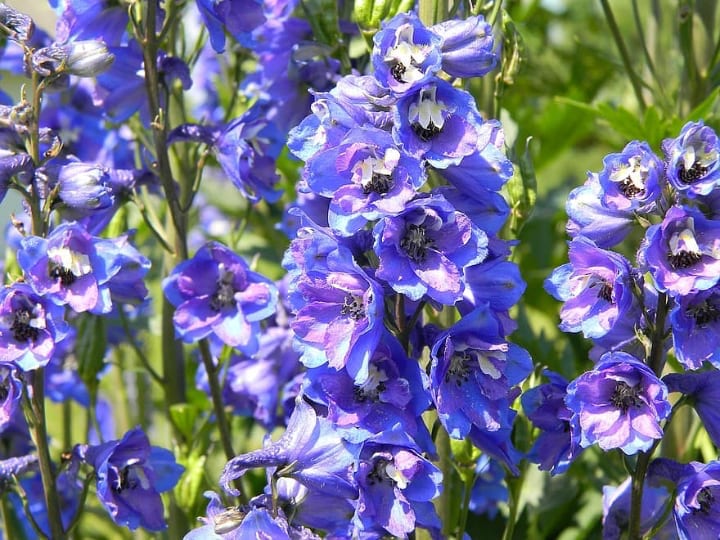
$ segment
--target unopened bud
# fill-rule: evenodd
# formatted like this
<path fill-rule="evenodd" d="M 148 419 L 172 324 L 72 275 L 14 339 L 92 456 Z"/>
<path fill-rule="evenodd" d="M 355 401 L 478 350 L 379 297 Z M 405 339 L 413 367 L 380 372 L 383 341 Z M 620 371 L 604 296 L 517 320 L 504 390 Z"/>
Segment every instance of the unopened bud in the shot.
<path fill-rule="evenodd" d="M 34 23 L 30 17 L 0 2 L 0 22 L 9 34 L 9 38 L 19 42 L 26 42 L 32 35 L 34 28 Z"/>
<path fill-rule="evenodd" d="M 114 55 L 110 53 L 105 43 L 97 40 L 85 40 L 74 42 L 65 46 L 67 49 L 68 54 L 66 62 L 66 66 L 68 73 L 81 77 L 93 77 L 107 70 L 114 61 Z"/>

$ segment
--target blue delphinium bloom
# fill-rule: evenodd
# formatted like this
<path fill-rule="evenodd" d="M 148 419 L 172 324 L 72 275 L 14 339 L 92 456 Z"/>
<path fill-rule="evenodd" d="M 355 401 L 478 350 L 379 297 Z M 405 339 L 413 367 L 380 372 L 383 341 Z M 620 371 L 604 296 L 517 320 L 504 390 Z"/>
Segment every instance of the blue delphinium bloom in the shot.
<path fill-rule="evenodd" d="M 68 329 L 64 319 L 64 308 L 47 301 L 44 297 L 37 295 L 26 283 L 16 283 L 0 289 L 0 362 L 17 364 L 23 371 L 33 370 L 46 365 L 54 355 L 56 343 L 64 339 Z"/>
<path fill-rule="evenodd" d="M 599 248 L 591 241 L 583 237 L 577 237 L 569 243 L 569 262 L 555 269 L 551 275 L 544 282 L 545 289 L 555 298 L 564 302 L 560 314 L 561 320 L 560 329 L 567 332 L 582 332 L 586 338 L 597 338 L 609 334 L 620 321 L 639 318 L 640 312 L 636 297 L 633 293 L 634 285 L 629 262 L 620 254 Z"/>
<path fill-rule="evenodd" d="M 47 190 L 57 190 L 57 197 L 54 201 L 55 205 L 86 212 L 105 209 L 113 206 L 114 200 L 109 184 L 109 175 L 107 169 L 98 165 L 71 159 L 54 160 L 37 172 L 47 183 Z"/>
<path fill-rule="evenodd" d="M 474 99 L 471 94 L 456 88 L 446 81 L 435 79 L 399 99 L 394 114 L 393 137 L 411 155 L 425 159 L 433 166 L 441 169 L 460 163 L 464 157 L 468 156 L 476 151 L 480 135 L 479 131 L 483 121 L 476 107 Z"/>
<path fill-rule="evenodd" d="M 367 379 L 370 359 L 382 335 L 383 323 L 383 288 L 356 264 L 349 250 L 341 246 L 335 248 L 324 257 L 316 257 L 311 266 L 305 267 L 293 278 L 290 288 L 290 304 L 297 314 L 290 324 L 302 348 L 301 361 L 310 368 L 326 364 L 337 370 L 343 368 L 359 383 Z M 299 244 L 305 244 L 302 238 L 292 243 L 289 252 L 293 252 Z M 299 255 L 306 257 L 317 252 L 317 246 Z M 333 248 L 331 239 L 327 238 L 329 248 Z M 314 238 L 323 238 L 321 233 Z"/>
<path fill-rule="evenodd" d="M 693 461 L 687 464 L 681 464 L 665 458 L 658 458 L 651 463 L 648 472 L 648 477 L 668 480 L 677 486 L 673 514 L 677 537 L 681 540 L 710 540 L 720 537 L 720 461 L 712 461 L 707 464 Z"/>
<path fill-rule="evenodd" d="M 442 474 L 436 466 L 421 456 L 420 450 L 405 434 L 398 433 L 379 436 L 364 443 L 356 468 L 355 476 L 359 490 L 356 514 L 353 521 L 358 529 L 367 533 L 385 531 L 396 537 L 405 538 L 418 527 L 422 527 L 439 530 L 441 524 L 431 500 L 440 494 L 442 487 Z"/>
<path fill-rule="evenodd" d="M 533 368 L 528 352 L 506 341 L 501 332 L 501 325 L 486 304 L 465 316 L 437 338 L 431 350 L 431 391 L 438 413 L 439 418 L 449 435 L 456 439 L 464 439 L 474 427 L 482 431 L 494 432 L 511 425 L 510 404 L 517 395 L 511 389 L 527 377 Z"/>
<path fill-rule="evenodd" d="M 571 381 L 567 388 L 566 405 L 573 413 L 571 420 L 572 427 L 580 436 L 580 446 L 587 447 L 596 443 L 604 450 L 618 448 L 628 455 L 647 450 L 664 435 L 659 423 L 668 417 L 671 407 L 667 397 L 668 391 L 666 386 L 649 367 L 624 351 L 604 354 L 594 369 Z"/>
<path fill-rule="evenodd" d="M 384 218 L 378 222 L 373 231 L 375 242 L 374 248 L 380 262 L 376 275 L 387 282 L 396 292 L 403 294 L 414 300 L 419 300 L 426 295 L 442 304 L 451 305 L 461 298 L 464 290 L 463 272 L 466 267 L 482 262 L 487 254 L 488 239 L 486 233 L 475 226 L 466 215 L 457 211 L 442 195 L 432 195 L 418 198 L 408 203 L 401 214 Z"/>
<path fill-rule="evenodd" d="M 487 515 L 490 519 L 494 519 L 498 511 L 498 503 L 507 501 L 509 497 L 508 489 L 505 483 L 505 472 L 501 465 L 487 455 L 483 455 L 478 460 L 475 468 L 476 478 L 472 488 L 469 504 L 469 509 L 474 513 Z"/>
<path fill-rule="evenodd" d="M 618 486 L 603 486 L 603 540 L 620 540 L 628 529 L 631 503 L 631 478 L 628 478 Z M 667 500 L 670 495 L 667 489 L 662 486 L 653 486 L 646 480 L 643 488 L 640 521 L 640 534 L 645 535 L 658 525 L 659 521 L 663 516 Z M 658 532 L 652 537 L 658 540 L 665 539 L 670 540 L 674 531 L 663 529 L 662 533 Z"/>
<path fill-rule="evenodd" d="M 603 192 L 602 204 L 609 209 L 628 212 L 646 213 L 654 209 L 656 200 L 660 197 L 664 181 L 663 176 L 663 163 L 652 151 L 646 142 L 632 141 L 626 145 L 622 152 L 608 154 L 603 160 L 604 167 L 598 176 L 599 182 Z"/>
<path fill-rule="evenodd" d="M 213 49 L 219 53 L 225 51 L 225 34 L 226 30 L 242 44 L 247 46 L 252 43 L 251 34 L 254 29 L 263 24 L 265 17 L 263 10 L 263 3 L 257 0 L 196 0 L 196 4 L 209 33 Z"/>
<path fill-rule="evenodd" d="M 682 129 L 678 138 L 664 140 L 662 146 L 666 160 L 666 174 L 669 182 L 676 190 L 691 198 L 708 195 L 720 184 L 720 141 L 717 135 L 710 127 L 706 126 L 701 122 L 688 122 Z"/>
<path fill-rule="evenodd" d="M 653 225 L 647 230 L 646 237 L 639 255 L 641 262 L 651 273 L 659 290 L 668 292 L 670 296 L 686 295 L 693 290 L 706 290 L 714 286 L 720 278 L 720 221 L 709 220 L 697 209 L 673 205 L 667 212 L 662 223 Z"/>
<path fill-rule="evenodd" d="M 694 370 L 700 368 L 707 361 L 720 368 L 720 288 L 716 285 L 712 288 L 702 291 L 693 291 L 678 298 L 670 313 L 670 318 L 675 356 L 686 369 Z"/>
<path fill-rule="evenodd" d="M 605 194 L 596 173 L 588 173 L 587 179 L 585 183 L 571 191 L 566 202 L 566 211 L 569 219 L 566 228 L 568 235 L 572 238 L 583 236 L 594 242 L 598 247 L 606 249 L 619 244 L 630 232 L 636 224 L 634 214 L 630 211 L 620 210 L 607 206 L 604 202 Z"/>
<path fill-rule="evenodd" d="M 720 446 L 720 410 L 717 405 L 720 401 L 720 372 L 716 369 L 698 372 L 672 373 L 662 377 L 670 392 L 679 392 L 690 398 L 690 402 L 700 418 L 703 426 L 716 446 Z"/>
<path fill-rule="evenodd" d="M 120 5 L 113 5 L 113 0 L 50 0 L 51 5 L 59 16 L 55 28 L 56 39 L 61 43 L 78 40 L 101 38 L 106 44 L 118 47 L 126 36 L 126 27 L 129 21 L 127 10 Z"/>
<path fill-rule="evenodd" d="M 277 289 L 270 279 L 250 270 L 245 260 L 226 247 L 216 242 L 210 242 L 201 248 L 191 259 L 181 262 L 163 282 L 163 289 L 167 299 L 177 308 L 173 318 L 177 335 L 187 343 L 192 343 L 213 334 L 227 344 L 251 355 L 257 348 L 260 329 L 259 322 L 274 313 L 277 300 Z"/>
<path fill-rule="evenodd" d="M 369 221 L 374 221 L 385 215 L 394 215 L 400 213 L 426 180 L 425 170 L 417 159 L 409 156 L 397 148 L 389 132 L 368 128 L 358 128 L 350 131 L 340 144 L 318 153 L 307 162 L 306 175 L 309 188 L 320 195 L 331 198 L 329 210 L 329 224 L 336 233 L 343 235 L 353 235 Z"/>
<path fill-rule="evenodd" d="M 413 12 L 398 14 L 383 25 L 373 38 L 374 46 L 372 56 L 372 62 L 377 80 L 396 94 L 401 95 L 423 86 L 440 68 L 441 62 L 440 53 L 441 37 L 424 26 L 417 15 Z"/>
<path fill-rule="evenodd" d="M 498 54 L 494 51 L 495 43 L 491 25 L 487 23 L 482 14 L 464 19 L 444 21 L 429 28 L 442 38 L 441 49 L 441 60 L 442 70 L 453 77 L 466 79 L 483 76 L 495 68 L 498 60 Z"/>
<path fill-rule="evenodd" d="M 539 463 L 539 470 L 547 470 L 553 475 L 564 473 L 575 459 L 582 452 L 577 435 L 571 428 L 570 421 L 573 413 L 565 404 L 568 381 L 560 375 L 545 369 L 544 374 L 549 378 L 550 382 L 531 388 L 524 392 L 521 397 L 522 406 L 528 418 L 541 432 L 535 441 L 529 453 L 528 459 L 534 463 Z"/>
<path fill-rule="evenodd" d="M 0 399 L 0 431 L 4 430 L 6 426 L 10 423 L 20 403 L 23 389 L 22 382 L 19 377 L 19 370 L 15 364 L 4 361 L 0 363 Z"/>
<path fill-rule="evenodd" d="M 267 444 L 264 448 L 240 455 L 232 459 L 226 464 L 220 479 L 221 484 L 228 493 L 237 495 L 238 491 L 231 487 L 231 483 L 250 469 L 276 467 L 275 476 L 295 479 L 309 489 L 344 499 L 354 499 L 357 495 L 357 489 L 353 479 L 351 469 L 359 451 L 358 446 L 343 440 L 332 424 L 327 419 L 317 416 L 313 407 L 301 397 L 299 397 L 285 432 L 277 441 Z"/>
<path fill-rule="evenodd" d="M 184 469 L 176 463 L 173 455 L 169 450 L 151 446 L 146 434 L 137 426 L 127 432 L 121 440 L 112 441 L 95 446 L 80 447 L 78 450 L 83 459 L 94 468 L 97 479 L 96 485 L 98 497 L 110 514 L 114 522 L 133 530 L 142 527 L 151 531 L 159 531 L 167 527 L 164 517 L 163 504 L 159 493 L 170 490 L 178 481 Z"/>
<path fill-rule="evenodd" d="M 27 153 L 15 153 L 6 149 L 0 153 L 0 201 L 1 203 L 4 199 L 11 181 L 13 177 L 17 177 L 19 182 L 24 185 L 29 184 L 34 172 L 34 165 L 32 159 Z"/>

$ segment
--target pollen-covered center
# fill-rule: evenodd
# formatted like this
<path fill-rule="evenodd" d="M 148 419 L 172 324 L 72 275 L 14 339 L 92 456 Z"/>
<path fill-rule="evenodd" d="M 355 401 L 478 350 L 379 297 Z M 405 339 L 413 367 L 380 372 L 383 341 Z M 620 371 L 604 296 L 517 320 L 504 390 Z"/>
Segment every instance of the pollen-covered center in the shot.
<path fill-rule="evenodd" d="M 687 219 L 687 227 L 678 232 L 674 232 L 669 241 L 668 246 L 669 247 L 668 260 L 671 266 L 675 269 L 686 269 L 694 265 L 700 261 L 702 257 L 702 252 L 695 237 L 694 231 L 693 218 Z"/>
<path fill-rule="evenodd" d="M 76 252 L 66 247 L 61 247 L 57 248 L 50 248 L 47 253 L 48 259 L 48 276 L 53 279 L 59 280 L 62 285 L 67 287 L 73 284 L 77 278 L 92 272 L 92 268 L 90 264 L 89 257 L 85 254 Z"/>
<path fill-rule="evenodd" d="M 632 156 L 627 162 L 614 169 L 610 176 L 610 180 L 618 184 L 618 188 L 625 197 L 629 199 L 643 196 L 646 191 L 646 181 L 649 170 L 648 167 L 643 164 L 640 156 Z"/>
<path fill-rule="evenodd" d="M 638 407 L 644 403 L 640 397 L 638 386 L 631 386 L 623 381 L 617 381 L 610 399 L 611 404 L 625 413 L 632 407 Z"/>
<path fill-rule="evenodd" d="M 442 131 L 445 121 L 443 113 L 446 109 L 442 102 L 437 101 L 436 96 L 437 87 L 431 86 L 424 88 L 420 91 L 418 101 L 410 105 L 408 112 L 411 128 L 417 137 L 426 142 L 437 136 Z"/>
<path fill-rule="evenodd" d="M 218 312 L 227 307 L 235 305 L 235 289 L 233 285 L 234 277 L 233 273 L 224 269 L 224 265 L 220 264 L 219 272 L 220 276 L 217 282 L 216 289 L 210 298 L 210 306 L 212 310 Z"/>
<path fill-rule="evenodd" d="M 684 151 L 677 169 L 677 174 L 679 179 L 683 184 L 690 185 L 704 177 L 708 173 L 710 163 L 718 159 L 717 151 L 706 152 L 700 147 L 689 146 Z"/>
<path fill-rule="evenodd" d="M 433 247 L 435 243 L 434 239 L 428 236 L 426 228 L 424 225 L 407 224 L 404 235 L 400 241 L 400 247 L 408 256 L 412 260 L 418 263 L 423 262 L 426 258 L 428 249 Z"/>
<path fill-rule="evenodd" d="M 457 352 L 450 358 L 450 363 L 444 376 L 444 380 L 446 383 L 455 382 L 456 386 L 460 387 L 465 382 L 469 381 L 472 369 L 471 358 L 466 352 Z"/>
<path fill-rule="evenodd" d="M 366 315 L 363 297 L 359 295 L 355 295 L 351 293 L 347 293 L 344 298 L 342 307 L 341 308 L 341 314 L 349 317 L 356 321 L 363 319 Z"/>
<path fill-rule="evenodd" d="M 383 160 L 375 157 L 369 157 L 365 159 L 356 166 L 353 171 L 355 180 L 361 187 L 364 194 L 367 195 L 374 193 L 382 196 L 388 193 L 394 186 L 393 173 L 394 169 L 397 164 L 400 157 L 399 151 L 393 147 L 386 150 Z"/>

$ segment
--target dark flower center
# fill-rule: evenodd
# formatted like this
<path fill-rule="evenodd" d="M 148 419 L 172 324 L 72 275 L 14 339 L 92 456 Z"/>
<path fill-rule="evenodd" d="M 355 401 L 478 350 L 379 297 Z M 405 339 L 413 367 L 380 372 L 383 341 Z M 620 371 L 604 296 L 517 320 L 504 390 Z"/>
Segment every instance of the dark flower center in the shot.
<path fill-rule="evenodd" d="M 410 259 L 416 262 L 423 262 L 426 257 L 428 248 L 433 247 L 435 243 L 433 239 L 427 236 L 427 232 L 424 225 L 418 225 L 410 224 L 405 228 L 405 233 L 400 242 L 400 246 Z"/>
<path fill-rule="evenodd" d="M 353 393 L 354 400 L 359 403 L 364 403 L 371 402 L 375 403 L 379 401 L 379 397 L 386 389 L 385 382 L 380 382 L 373 387 L 358 386 L 354 386 Z"/>
<path fill-rule="evenodd" d="M 638 407 L 642 406 L 643 402 L 639 394 L 639 390 L 638 386 L 632 387 L 623 381 L 617 381 L 612 395 L 610 399 L 611 404 L 619 409 L 624 413 L 626 413 L 630 407 Z"/>
<path fill-rule="evenodd" d="M 441 132 L 441 128 L 437 127 L 431 120 L 427 126 L 428 127 L 423 127 L 420 123 L 416 122 L 411 124 L 411 128 L 414 133 L 418 137 L 424 142 L 426 142 L 433 138 Z"/>
<path fill-rule="evenodd" d="M 49 277 L 57 280 L 59 279 L 62 285 L 67 287 L 71 285 L 75 282 L 76 278 L 75 274 L 69 269 L 63 266 L 52 263 L 50 263 L 49 273 Z"/>
<path fill-rule="evenodd" d="M 697 502 L 701 508 L 694 510 L 698 512 L 710 515 L 711 507 L 714 501 L 714 497 L 709 487 L 705 486 L 699 491 L 697 495 Z"/>
<path fill-rule="evenodd" d="M 403 78 L 407 68 L 402 62 L 397 62 L 391 67 L 390 72 L 393 77 L 396 81 L 401 83 L 405 82 Z"/>
<path fill-rule="evenodd" d="M 344 299 L 340 314 L 348 316 L 357 321 L 363 319 L 366 315 L 362 296 L 354 295 L 350 293 L 347 293 Z"/>
<path fill-rule="evenodd" d="M 234 275 L 228 271 L 222 271 L 220 278 L 217 283 L 216 291 L 210 296 L 210 308 L 217 312 L 221 311 L 223 308 L 235 305 L 235 300 L 234 296 L 236 291 L 233 286 L 233 281 Z"/>
<path fill-rule="evenodd" d="M 703 326 L 716 322 L 720 319 L 720 309 L 715 305 L 706 300 L 698 305 L 689 307 L 686 311 L 686 315 L 693 318 L 698 326 Z"/>
<path fill-rule="evenodd" d="M 687 185 L 689 185 L 701 178 L 707 173 L 708 168 L 702 165 L 697 161 L 693 163 L 690 169 L 686 169 L 682 164 L 678 169 L 678 176 L 681 182 Z"/>
<path fill-rule="evenodd" d="M 701 260 L 702 254 L 697 252 L 685 250 L 681 250 L 676 253 L 668 252 L 668 260 L 671 266 L 675 269 L 685 269 L 692 266 Z"/>
<path fill-rule="evenodd" d="M 139 482 L 137 476 L 133 473 L 131 464 L 120 469 L 117 480 L 117 484 L 112 486 L 112 490 L 116 493 L 120 494 L 127 489 L 133 489 L 137 487 Z"/>
<path fill-rule="evenodd" d="M 629 176 L 628 176 L 619 183 L 619 189 L 623 195 L 629 199 L 645 194 L 645 189 L 640 187 L 635 184 Z"/>
<path fill-rule="evenodd" d="M 471 366 L 471 358 L 467 353 L 461 352 L 453 355 L 450 361 L 450 364 L 444 376 L 444 382 L 449 383 L 452 379 L 458 387 L 469 380 L 472 369 Z"/>
<path fill-rule="evenodd" d="M 394 485 L 394 480 L 387 474 L 387 466 L 391 463 L 388 459 L 380 458 L 375 461 L 372 471 L 371 469 L 367 476 L 367 481 L 369 485 L 381 484 L 386 483 Z"/>
<path fill-rule="evenodd" d="M 28 309 L 20 309 L 14 313 L 13 321 L 10 329 L 13 334 L 14 339 L 19 342 L 35 341 L 38 337 L 39 333 L 38 329 L 31 326 L 32 315 Z"/>
<path fill-rule="evenodd" d="M 379 173 L 374 172 L 369 182 L 363 184 L 362 189 L 365 195 L 375 192 L 381 195 L 388 193 L 393 186 L 392 175 Z"/>
<path fill-rule="evenodd" d="M 613 289 L 613 285 L 603 278 L 591 284 L 590 287 L 598 287 L 597 297 L 609 302 L 613 301 L 612 297 Z"/>

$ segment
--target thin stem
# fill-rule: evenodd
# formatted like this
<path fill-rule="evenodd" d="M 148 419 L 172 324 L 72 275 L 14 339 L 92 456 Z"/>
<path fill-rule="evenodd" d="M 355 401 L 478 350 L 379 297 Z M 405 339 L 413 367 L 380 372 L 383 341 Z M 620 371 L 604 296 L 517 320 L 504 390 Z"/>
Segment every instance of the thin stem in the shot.
<path fill-rule="evenodd" d="M 465 483 L 464 490 L 463 503 L 459 517 L 457 533 L 457 538 L 462 538 L 467 525 L 467 517 L 468 519 L 470 501 L 472 493 L 472 488 L 474 484 L 476 475 L 474 475 Z"/>
<path fill-rule="evenodd" d="M 656 88 L 658 89 L 664 105 L 671 109 L 672 105 L 664 91 L 664 83 L 661 82 L 658 76 L 645 39 L 645 33 L 642 25 L 642 21 L 638 10 L 637 0 L 632 0 L 633 16 L 635 25 L 640 41 L 645 59 L 649 70 L 656 84 Z"/>
<path fill-rule="evenodd" d="M 121 323 L 127 339 L 131 347 L 143 366 L 157 384 L 164 386 L 165 381 L 161 375 L 151 366 L 147 357 L 135 338 L 133 333 L 132 333 L 128 323 L 127 316 L 122 308 L 118 310 Z"/>
<path fill-rule="evenodd" d="M 44 368 L 39 368 L 33 373 L 31 386 L 30 407 L 32 416 L 30 425 L 37 451 L 49 526 L 52 539 L 62 540 L 66 538 L 63 528 L 60 507 L 48 445 L 47 436 L 44 400 Z"/>
<path fill-rule="evenodd" d="M 601 0 L 601 4 L 607 21 L 619 52 L 624 66 L 629 76 L 635 94 L 641 110 L 643 113 L 647 107 L 642 94 L 642 83 L 639 77 L 632 67 L 632 62 L 626 46 L 608 0 Z"/>

